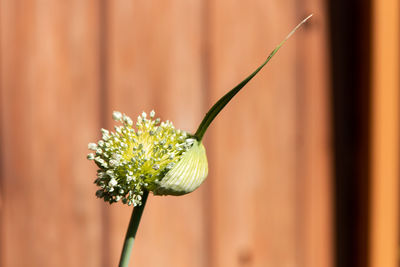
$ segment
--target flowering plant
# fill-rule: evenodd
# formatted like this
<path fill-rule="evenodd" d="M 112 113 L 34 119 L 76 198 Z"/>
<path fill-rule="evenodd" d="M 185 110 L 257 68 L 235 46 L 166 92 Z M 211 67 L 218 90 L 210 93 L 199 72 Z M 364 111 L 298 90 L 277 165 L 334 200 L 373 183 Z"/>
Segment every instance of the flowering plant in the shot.
<path fill-rule="evenodd" d="M 113 111 L 113 119 L 123 125 L 115 127 L 115 133 L 102 129 L 102 139 L 95 143 L 89 143 L 88 148 L 94 152 L 87 155 L 88 160 L 93 160 L 98 167 L 95 183 L 99 188 L 96 192 L 96 196 L 111 204 L 120 201 L 125 204 L 134 206 L 127 232 L 119 266 L 128 266 L 132 246 L 140 220 L 149 192 L 155 195 L 173 195 L 177 196 L 189 193 L 198 188 L 206 179 L 208 172 L 208 165 L 205 149 L 201 141 L 207 129 L 214 119 L 225 106 L 270 60 L 293 33 L 313 15 L 310 15 L 294 28 L 284 40 L 272 51 L 264 62 L 251 74 L 214 104 L 204 117 L 195 134 L 192 134 L 176 129 L 170 121 L 161 122 L 159 118 L 155 118 L 155 112 L 151 111 L 148 117 L 144 111 L 137 119 L 135 131 L 131 117 L 117 111 Z"/>

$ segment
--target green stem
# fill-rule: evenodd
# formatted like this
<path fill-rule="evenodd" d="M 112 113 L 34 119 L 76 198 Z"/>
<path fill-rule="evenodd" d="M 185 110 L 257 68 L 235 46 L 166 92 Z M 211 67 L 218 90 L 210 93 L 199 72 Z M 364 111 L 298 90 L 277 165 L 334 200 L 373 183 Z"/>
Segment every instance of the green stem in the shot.
<path fill-rule="evenodd" d="M 120 260 L 119 267 L 126 267 L 129 265 L 129 261 L 133 245 L 138 227 L 140 223 L 141 218 L 148 196 L 149 192 L 145 191 L 142 197 L 142 205 L 138 206 L 133 209 L 131 217 L 127 231 L 121 256 Z"/>
<path fill-rule="evenodd" d="M 309 16 L 297 25 L 286 37 L 269 55 L 265 61 L 252 73 L 235 87 L 226 94 L 221 98 L 219 99 L 217 103 L 212 106 L 205 116 L 203 120 L 197 130 L 194 136 L 195 136 L 198 141 L 202 140 L 204 134 L 211 123 L 219 113 L 237 93 L 257 74 L 270 60 L 278 51 L 285 42 L 294 34 L 297 29 L 309 19 L 313 15 L 309 15 Z"/>

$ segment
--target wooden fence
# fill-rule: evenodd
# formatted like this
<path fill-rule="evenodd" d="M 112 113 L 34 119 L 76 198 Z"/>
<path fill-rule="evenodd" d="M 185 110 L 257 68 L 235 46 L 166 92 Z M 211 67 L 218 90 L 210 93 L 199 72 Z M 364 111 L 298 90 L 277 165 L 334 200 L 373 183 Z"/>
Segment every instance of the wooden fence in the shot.
<path fill-rule="evenodd" d="M 170 119 L 178 128 L 194 131 L 211 104 L 253 70 L 297 23 L 311 12 L 315 13 L 313 20 L 297 33 L 262 72 L 237 96 L 215 121 L 205 137 L 210 173 L 208 179 L 200 189 L 184 197 L 150 197 L 134 247 L 132 266 L 216 267 L 223 266 L 300 267 L 333 267 L 332 186 L 329 71 L 326 5 L 324 0 L 238 1 L 174 0 L 170 1 L 118 0 L 24 1 L 0 0 L 0 208 L 0 265 L 5 267 L 28 266 L 116 266 L 131 211 L 130 207 L 118 204 L 110 206 L 95 198 L 95 166 L 86 160 L 88 142 L 96 141 L 100 136 L 100 128 L 112 128 L 111 114 L 113 110 L 119 110 L 134 117 L 143 111 L 154 109 L 162 119 Z"/>
<path fill-rule="evenodd" d="M 370 231 L 370 244 L 369 251 L 370 266 L 375 267 L 385 266 L 392 267 L 399 266 L 400 260 L 399 224 L 400 200 L 399 196 L 400 162 L 400 77 L 400 2 L 395 0 L 383 1 L 374 0 L 372 7 L 373 26 L 372 31 L 373 35 L 372 50 L 372 73 L 371 82 L 372 86 L 371 97 L 371 152 L 370 162 L 371 176 Z"/>

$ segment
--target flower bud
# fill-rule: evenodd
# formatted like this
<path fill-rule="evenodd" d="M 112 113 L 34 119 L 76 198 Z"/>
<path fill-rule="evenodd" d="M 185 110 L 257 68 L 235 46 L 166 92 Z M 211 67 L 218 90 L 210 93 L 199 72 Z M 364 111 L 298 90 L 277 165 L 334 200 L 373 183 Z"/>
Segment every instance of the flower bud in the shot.
<path fill-rule="evenodd" d="M 155 114 L 153 110 L 148 117 L 144 112 L 138 117 L 135 131 L 131 118 L 119 112 L 114 112 L 113 119 L 123 124 L 115 127 L 115 133 L 102 129 L 103 137 L 97 144 L 90 143 L 88 148 L 96 152 L 88 154 L 88 159 L 93 160 L 99 166 L 95 183 L 100 189 L 96 191 L 97 196 L 110 203 L 121 201 L 129 205 L 141 205 L 142 196 L 145 190 L 150 191 L 155 195 L 181 195 L 189 193 L 197 189 L 206 178 L 208 173 L 208 164 L 204 146 L 192 136 L 183 131 L 175 129 L 172 123 L 168 121 L 160 123 L 158 118 L 153 120 Z"/>

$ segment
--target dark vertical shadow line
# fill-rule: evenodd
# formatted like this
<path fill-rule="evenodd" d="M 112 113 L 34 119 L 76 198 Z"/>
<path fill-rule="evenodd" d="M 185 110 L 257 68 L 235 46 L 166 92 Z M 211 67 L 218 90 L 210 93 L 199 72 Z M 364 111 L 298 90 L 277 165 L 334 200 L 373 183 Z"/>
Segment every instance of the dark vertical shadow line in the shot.
<path fill-rule="evenodd" d="M 370 140 L 371 138 L 371 124 L 370 120 L 371 116 L 371 97 L 371 80 L 372 44 L 371 31 L 372 27 L 371 18 L 372 14 L 371 9 L 371 0 L 362 1 L 358 2 L 358 9 L 360 13 L 360 20 L 358 28 L 359 33 L 357 47 L 358 45 L 358 71 L 357 80 L 359 84 L 357 92 L 357 97 L 359 104 L 359 108 L 357 111 L 357 116 L 360 125 L 359 130 L 358 146 L 356 164 L 359 175 L 357 179 L 357 187 L 359 191 L 359 196 L 358 200 L 359 204 L 359 212 L 357 250 L 357 256 L 360 266 L 370 266 L 368 254 L 370 243 L 369 237 L 370 227 L 370 179 L 370 169 L 365 166 L 369 166 L 371 154 Z"/>
<path fill-rule="evenodd" d="M 106 127 L 107 123 L 107 114 L 109 105 L 108 100 L 108 55 L 107 57 L 108 49 L 108 45 L 109 29 L 108 25 L 109 21 L 108 14 L 109 5 L 107 0 L 100 0 L 99 5 L 99 25 L 98 32 L 99 70 L 99 111 L 98 109 L 100 127 Z M 101 208 L 101 224 L 102 247 L 101 256 L 102 266 L 105 267 L 111 266 L 109 251 L 111 251 L 110 244 L 110 238 L 109 234 L 110 226 L 110 222 L 109 213 L 107 208 L 102 201 L 99 201 Z"/>
<path fill-rule="evenodd" d="M 369 223 L 368 206 L 369 177 L 368 166 L 370 150 L 369 145 L 369 101 L 370 89 L 369 85 L 370 51 L 370 10 L 371 1 L 351 0 L 329 0 L 328 5 L 330 24 L 331 57 L 332 93 L 332 117 L 334 164 L 334 182 L 335 240 L 335 249 L 336 267 L 361 267 L 368 266 L 368 233 Z"/>
<path fill-rule="evenodd" d="M 210 78 L 212 69 L 211 64 L 211 37 L 210 35 L 212 31 L 211 14 L 212 10 L 211 9 L 210 0 L 202 0 L 201 21 L 201 26 L 202 28 L 201 33 L 202 59 L 201 63 L 202 79 L 202 99 L 201 99 L 204 115 L 210 106 L 211 93 Z M 204 199 L 202 207 L 203 207 L 205 235 L 205 242 L 204 246 L 205 256 L 204 254 L 205 260 L 204 261 L 205 267 L 213 267 L 214 249 L 214 240 L 213 219 L 214 215 L 213 182 L 209 179 L 207 185 L 204 191 L 203 199 Z M 209 135 L 205 139 L 209 163 L 213 158 L 213 150 L 211 145 L 213 137 Z"/>

